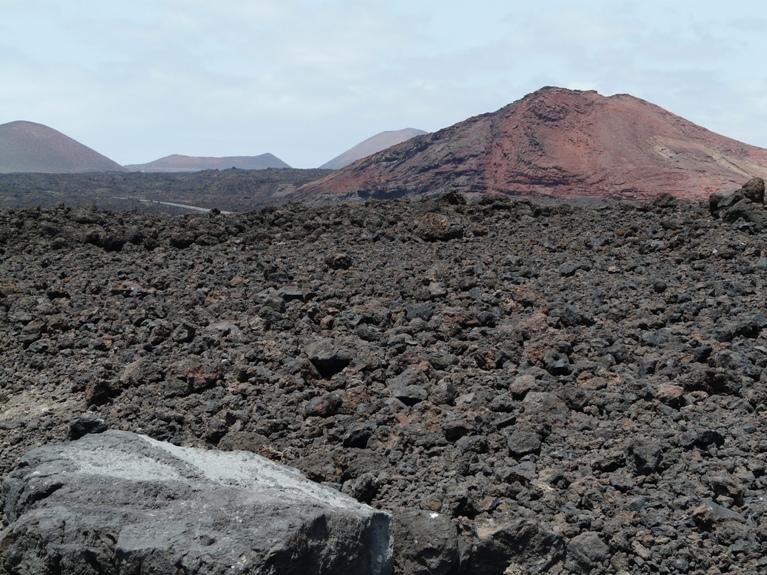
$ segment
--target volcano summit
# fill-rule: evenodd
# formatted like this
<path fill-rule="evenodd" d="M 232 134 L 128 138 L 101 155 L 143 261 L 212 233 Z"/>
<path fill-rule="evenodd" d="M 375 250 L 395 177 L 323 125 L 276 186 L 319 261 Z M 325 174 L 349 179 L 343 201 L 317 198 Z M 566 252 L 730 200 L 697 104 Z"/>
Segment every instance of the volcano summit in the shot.
<path fill-rule="evenodd" d="M 298 192 L 301 197 L 387 197 L 448 191 L 514 194 L 542 193 L 559 197 L 604 196 L 639 199 L 666 192 L 681 198 L 701 199 L 711 192 L 732 187 L 753 176 L 767 177 L 767 150 L 745 144 L 710 131 L 639 98 L 623 94 L 606 97 L 594 91 L 576 91 L 547 86 L 495 112 L 474 117 L 434 133 L 419 136 L 361 160 L 321 180 L 307 184 Z"/>

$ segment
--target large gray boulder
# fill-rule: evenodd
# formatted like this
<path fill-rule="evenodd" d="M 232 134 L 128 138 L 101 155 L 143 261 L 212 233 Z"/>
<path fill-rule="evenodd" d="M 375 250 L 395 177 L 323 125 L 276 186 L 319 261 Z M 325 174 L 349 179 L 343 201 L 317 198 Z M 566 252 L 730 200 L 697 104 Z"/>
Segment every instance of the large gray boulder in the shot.
<path fill-rule="evenodd" d="M 30 451 L 3 483 L 4 508 L 8 525 L 0 534 L 0 572 L 24 575 L 109 573 L 118 575 L 182 573 L 211 574 L 386 574 L 392 571 L 392 541 L 389 516 L 338 492 L 307 480 L 297 471 L 247 452 L 221 452 L 179 447 L 131 433 L 110 431 L 68 443 L 52 444 Z"/>

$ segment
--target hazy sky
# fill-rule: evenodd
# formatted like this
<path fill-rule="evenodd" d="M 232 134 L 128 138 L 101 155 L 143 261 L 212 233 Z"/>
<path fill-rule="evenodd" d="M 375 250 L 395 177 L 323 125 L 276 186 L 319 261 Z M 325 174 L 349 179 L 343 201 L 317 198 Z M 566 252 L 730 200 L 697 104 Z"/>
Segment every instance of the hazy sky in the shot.
<path fill-rule="evenodd" d="M 170 153 L 197 155 L 250 155 L 269 151 L 296 167 L 315 167 L 368 136 L 383 130 L 413 127 L 433 131 L 475 114 L 492 111 L 544 85 L 596 89 L 605 94 L 625 92 L 647 99 L 709 128 L 747 142 L 767 147 L 767 3 L 762 1 L 622 0 L 474 0 L 470 2 L 438 0 L 0 0 L 0 123 L 21 118 L 48 124 L 122 163 L 145 162 Z"/>

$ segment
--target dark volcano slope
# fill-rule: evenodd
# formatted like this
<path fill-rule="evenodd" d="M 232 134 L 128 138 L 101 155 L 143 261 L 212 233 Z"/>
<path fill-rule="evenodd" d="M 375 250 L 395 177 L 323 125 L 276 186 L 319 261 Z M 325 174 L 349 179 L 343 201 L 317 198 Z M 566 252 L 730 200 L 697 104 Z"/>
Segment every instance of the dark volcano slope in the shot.
<path fill-rule="evenodd" d="M 399 573 L 760 573 L 767 568 L 766 446 L 767 342 L 765 307 L 767 242 L 751 225 L 712 218 L 705 207 L 664 201 L 639 208 L 613 202 L 600 207 L 543 206 L 495 200 L 467 206 L 454 197 L 436 201 L 272 208 L 247 215 L 160 217 L 64 209 L 0 211 L 0 475 L 7 472 L 23 449 L 68 435 L 71 419 L 88 410 L 114 428 L 135 431 L 180 444 L 253 451 L 294 466 L 376 507 L 392 510 L 398 523 L 397 568 Z"/>
<path fill-rule="evenodd" d="M 184 209 L 166 203 L 182 204 L 226 211 L 250 211 L 268 204 L 282 202 L 300 185 L 328 174 L 327 170 L 274 169 L 252 170 L 229 169 L 179 173 L 102 173 L 80 174 L 0 174 L 0 208 L 29 208 L 36 207 L 51 208 L 61 205 L 122 211 L 189 213 Z"/>

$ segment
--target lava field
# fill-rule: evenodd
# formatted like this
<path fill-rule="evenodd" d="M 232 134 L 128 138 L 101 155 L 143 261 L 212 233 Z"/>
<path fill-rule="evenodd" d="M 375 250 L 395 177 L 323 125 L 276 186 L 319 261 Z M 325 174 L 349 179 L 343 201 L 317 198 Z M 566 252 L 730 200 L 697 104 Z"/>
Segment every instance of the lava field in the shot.
<path fill-rule="evenodd" d="M 595 207 L 488 198 L 468 203 L 456 194 L 438 198 L 321 206 L 286 205 L 245 214 L 212 214 L 177 217 L 80 209 L 3 209 L 0 219 L 0 477 L 11 470 L 22 453 L 33 446 L 106 428 L 138 432 L 181 445 L 251 451 L 302 470 L 308 477 L 393 514 L 398 531 L 394 571 L 405 574 L 630 573 L 767 573 L 767 313 L 767 240 L 752 224 L 714 219 L 703 204 L 678 202 L 666 196 L 642 206 L 610 201 Z M 440 521 L 418 520 L 439 513 Z"/>

